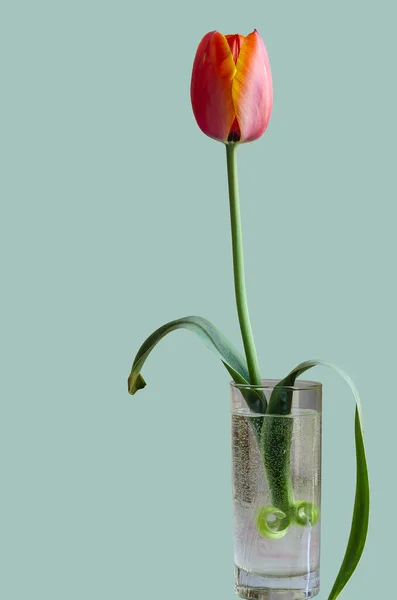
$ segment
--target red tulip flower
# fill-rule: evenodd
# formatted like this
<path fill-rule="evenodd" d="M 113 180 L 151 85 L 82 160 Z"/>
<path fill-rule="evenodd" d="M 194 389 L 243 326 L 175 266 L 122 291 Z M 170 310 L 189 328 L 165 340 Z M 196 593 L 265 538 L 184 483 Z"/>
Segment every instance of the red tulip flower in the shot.
<path fill-rule="evenodd" d="M 255 30 L 246 37 L 239 34 L 224 35 L 216 31 L 208 32 L 200 42 L 194 61 L 191 84 L 191 98 L 194 115 L 201 130 L 210 137 L 223 142 L 248 142 L 259 138 L 267 128 L 271 114 L 273 99 L 272 79 L 270 65 L 264 42 L 258 32 Z"/>

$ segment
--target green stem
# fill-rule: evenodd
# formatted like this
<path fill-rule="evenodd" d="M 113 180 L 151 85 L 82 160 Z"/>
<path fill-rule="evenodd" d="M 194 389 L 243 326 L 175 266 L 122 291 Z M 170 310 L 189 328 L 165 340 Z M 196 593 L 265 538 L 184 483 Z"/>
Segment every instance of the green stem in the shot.
<path fill-rule="evenodd" d="M 318 508 L 311 502 L 301 500 L 295 501 L 291 473 L 291 447 L 293 432 L 293 419 L 285 415 L 274 415 L 268 414 L 263 420 L 262 433 L 260 439 L 260 446 L 271 499 L 271 504 L 258 510 L 256 523 L 259 533 L 269 539 L 279 539 L 287 534 L 291 524 L 298 526 L 315 525 L 318 519 Z M 269 516 L 273 519 L 270 523 Z"/>
<path fill-rule="evenodd" d="M 258 510 L 256 525 L 262 535 L 271 539 L 278 539 L 286 535 L 292 522 L 299 525 L 314 524 L 317 518 L 316 508 L 309 502 L 295 502 L 293 492 L 290 469 L 290 452 L 292 436 L 293 421 L 287 417 L 266 419 L 265 417 L 257 417 L 251 424 L 261 450 L 273 506 L 263 507 Z M 245 352 L 251 385 L 262 385 L 258 362 L 249 315 L 245 284 L 243 254 L 242 233 L 239 200 L 236 156 L 237 144 L 229 142 L 226 146 L 231 223 L 235 293 L 239 321 Z M 266 413 L 268 407 L 265 396 L 260 390 L 245 390 L 247 404 L 259 413 Z M 272 413 L 287 414 L 291 411 L 287 401 L 281 394 L 276 394 L 278 401 L 276 408 Z M 270 404 L 276 404 L 273 398 Z"/>
<path fill-rule="evenodd" d="M 291 520 L 290 515 L 295 503 L 291 478 L 290 453 L 292 439 L 293 421 L 290 417 L 268 416 L 263 418 L 263 423 L 261 441 L 261 448 L 265 471 L 266 478 L 270 493 L 272 506 L 283 512 L 285 516 L 280 522 L 278 529 L 287 532 Z"/>
<path fill-rule="evenodd" d="M 234 276 L 235 292 L 238 316 L 250 378 L 250 383 L 256 385 L 261 385 L 261 378 L 253 335 L 249 315 L 245 283 L 244 270 L 242 238 L 238 185 L 236 157 L 237 144 L 233 143 L 226 144 L 227 164 L 228 181 L 230 206 Z"/>
<path fill-rule="evenodd" d="M 288 514 L 291 507 L 295 504 L 292 487 L 291 474 L 290 452 L 292 440 L 293 426 L 293 419 L 289 417 L 270 416 L 263 419 L 262 440 L 262 450 L 264 463 L 272 504 Z"/>

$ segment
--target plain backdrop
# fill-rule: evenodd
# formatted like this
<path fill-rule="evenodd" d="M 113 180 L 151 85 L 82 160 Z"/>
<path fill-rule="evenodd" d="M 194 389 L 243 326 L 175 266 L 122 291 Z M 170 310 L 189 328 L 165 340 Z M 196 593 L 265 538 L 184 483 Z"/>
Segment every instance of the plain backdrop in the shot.
<path fill-rule="evenodd" d="M 148 388 L 131 398 L 127 393 L 127 378 L 134 355 L 145 338 L 164 322 L 190 314 L 206 316 L 241 348 L 234 300 L 224 146 L 203 136 L 193 119 L 189 95 L 191 67 L 198 42 L 208 30 L 246 34 L 257 28 L 266 42 L 274 77 L 274 110 L 268 130 L 261 140 L 238 149 L 247 282 L 251 315 L 263 377 L 282 377 L 299 361 L 317 357 L 334 361 L 350 373 L 361 392 L 372 490 L 372 516 L 367 548 L 357 571 L 342 596 L 345 600 L 388 597 L 395 568 L 395 468 L 396 210 L 395 148 L 397 132 L 395 6 L 391 1 L 309 2 L 232 1 L 170 2 L 15 0 L 0 8 L 1 124 L 1 320 L 0 439 L 1 485 L 1 600 L 123 600 L 148 597 L 180 599 L 234 598 L 229 425 L 229 376 L 221 364 L 190 332 L 177 332 L 161 342 L 144 367 Z M 350 527 L 355 477 L 353 427 L 354 403 L 346 385 L 332 374 L 318 368 L 308 376 L 324 383 L 324 417 L 322 587 L 319 599 L 326 599 L 342 559 Z"/>

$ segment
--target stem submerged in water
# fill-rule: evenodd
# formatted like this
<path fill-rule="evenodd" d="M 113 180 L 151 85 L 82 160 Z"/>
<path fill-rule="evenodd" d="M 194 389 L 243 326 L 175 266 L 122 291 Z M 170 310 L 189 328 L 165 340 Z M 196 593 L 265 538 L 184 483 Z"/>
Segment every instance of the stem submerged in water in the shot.
<path fill-rule="evenodd" d="M 290 452 L 292 440 L 293 424 L 293 419 L 286 417 L 270 416 L 264 418 L 263 423 L 261 441 L 261 447 L 266 476 L 271 498 L 272 505 L 281 510 L 287 517 L 295 503 L 293 494 L 291 476 L 291 461 Z"/>
<path fill-rule="evenodd" d="M 265 473 L 272 505 L 260 508 L 257 514 L 257 527 L 260 534 L 270 539 L 279 539 L 287 534 L 291 524 L 298 526 L 314 526 L 318 519 L 319 513 L 318 509 L 312 502 L 295 500 L 291 474 L 291 448 L 294 424 L 294 419 L 285 415 L 273 415 L 269 414 L 263 418 L 262 429 L 259 444 L 262 456 Z"/>

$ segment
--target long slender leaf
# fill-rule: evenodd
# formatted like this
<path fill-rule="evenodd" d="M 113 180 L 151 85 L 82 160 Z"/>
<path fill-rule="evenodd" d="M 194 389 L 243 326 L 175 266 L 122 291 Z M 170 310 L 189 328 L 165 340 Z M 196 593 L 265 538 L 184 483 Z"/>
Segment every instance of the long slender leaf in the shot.
<path fill-rule="evenodd" d="M 369 519 L 370 495 L 369 480 L 363 435 L 361 402 L 358 392 L 351 378 L 339 367 L 327 361 L 319 360 L 309 360 L 298 365 L 277 385 L 281 386 L 293 386 L 297 378 L 308 369 L 320 365 L 330 368 L 339 374 L 349 386 L 354 396 L 356 402 L 355 425 L 356 467 L 356 488 L 352 522 L 350 534 L 344 558 L 328 600 L 336 600 L 354 572 L 363 552 L 367 536 Z M 283 408 L 285 398 L 280 397 L 276 392 L 273 409 Z M 273 402 L 270 398 L 269 408 Z"/>
<path fill-rule="evenodd" d="M 157 344 L 164 336 L 173 331 L 183 328 L 191 331 L 198 335 L 204 344 L 220 358 L 235 382 L 242 384 L 249 384 L 249 375 L 245 359 L 241 355 L 232 345 L 219 329 L 217 329 L 209 320 L 196 316 L 188 316 L 165 324 L 152 333 L 145 341 L 140 348 L 135 358 L 128 381 L 128 392 L 133 395 L 140 389 L 144 388 L 146 383 L 140 372 L 146 360 L 151 352 Z"/>

